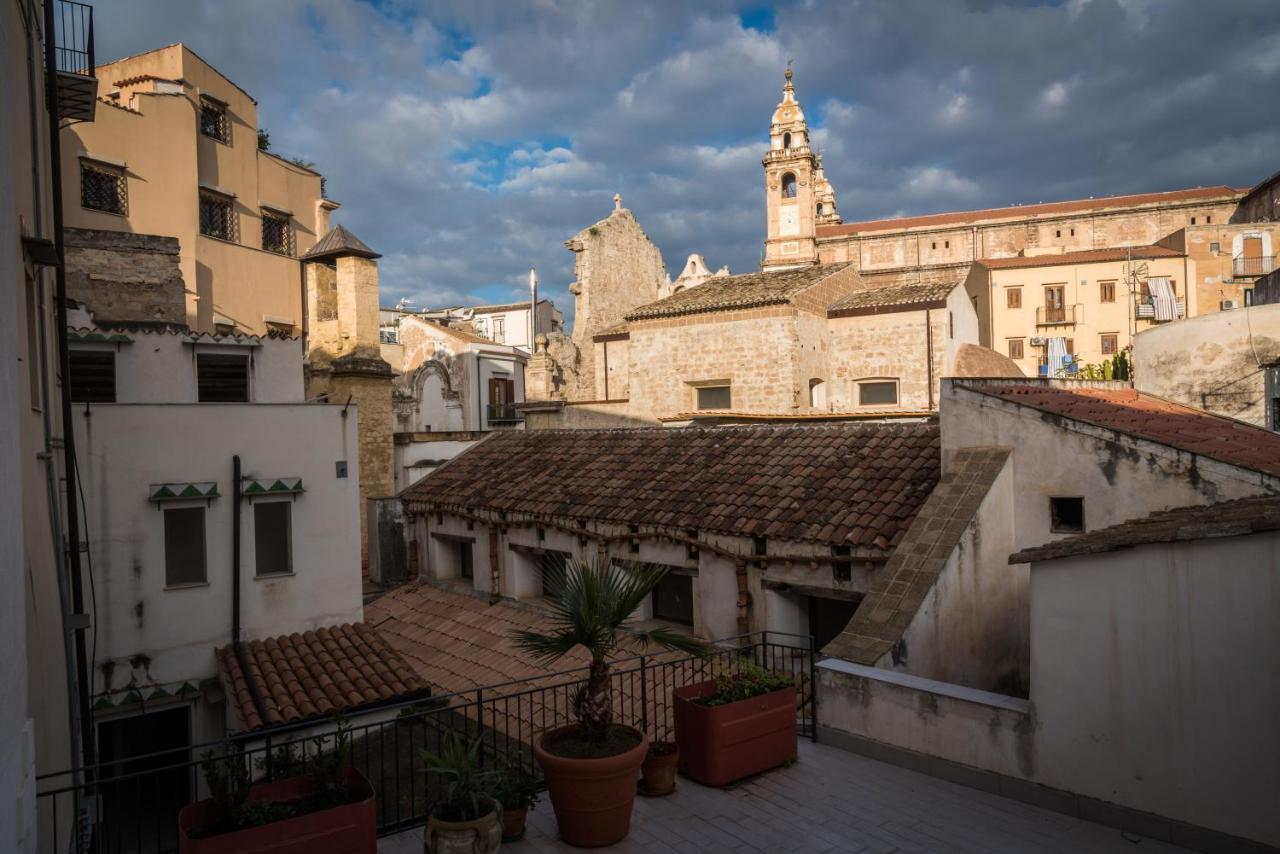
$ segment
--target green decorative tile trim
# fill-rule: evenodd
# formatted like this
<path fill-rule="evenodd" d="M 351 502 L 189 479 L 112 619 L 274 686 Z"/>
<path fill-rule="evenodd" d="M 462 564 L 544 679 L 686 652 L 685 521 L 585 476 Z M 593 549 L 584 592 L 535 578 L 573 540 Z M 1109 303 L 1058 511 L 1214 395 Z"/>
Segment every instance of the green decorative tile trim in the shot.
<path fill-rule="evenodd" d="M 146 702 L 155 702 L 174 699 L 181 699 L 198 694 L 199 687 L 188 680 L 181 683 L 171 683 L 140 689 L 136 687 L 126 687 L 97 695 L 92 707 L 94 711 L 105 711 Z"/>
<path fill-rule="evenodd" d="M 279 478 L 242 478 L 242 493 L 247 496 L 297 494 L 305 491 L 300 477 L 283 477 Z"/>
<path fill-rule="evenodd" d="M 149 489 L 149 500 L 156 501 L 202 499 L 211 499 L 219 496 L 216 482 L 180 482 L 172 483 L 152 484 Z"/>
<path fill-rule="evenodd" d="M 69 341 L 95 343 L 131 343 L 134 339 L 125 333 L 80 329 L 69 329 L 67 334 Z"/>

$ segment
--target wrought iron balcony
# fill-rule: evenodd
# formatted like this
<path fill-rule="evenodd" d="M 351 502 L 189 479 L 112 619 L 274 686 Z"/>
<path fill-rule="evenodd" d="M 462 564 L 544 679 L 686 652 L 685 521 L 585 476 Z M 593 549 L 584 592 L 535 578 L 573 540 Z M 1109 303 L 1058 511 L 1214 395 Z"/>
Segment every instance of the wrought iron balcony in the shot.
<path fill-rule="evenodd" d="M 1138 296 L 1137 301 L 1135 314 L 1138 319 L 1156 320 L 1154 302 L 1152 298 L 1148 296 Z M 1185 304 L 1185 300 L 1179 297 L 1175 304 L 1175 315 L 1173 319 L 1181 319 L 1186 317 Z"/>
<path fill-rule="evenodd" d="M 1072 325 L 1077 323 L 1077 305 L 1057 307 L 1040 306 L 1036 308 L 1036 326 Z"/>
<path fill-rule="evenodd" d="M 1233 259 L 1233 278 L 1246 278 L 1259 277 L 1267 274 L 1276 269 L 1275 258 L 1271 256 L 1238 256 Z"/>
<path fill-rule="evenodd" d="M 517 410 L 514 403 L 491 403 L 486 406 L 487 414 L 487 421 L 491 424 L 520 422 L 524 420 L 524 416 Z"/>
<path fill-rule="evenodd" d="M 97 87 L 94 43 L 93 6 L 71 0 L 55 0 L 53 9 L 56 94 L 56 110 L 59 118 L 80 121 L 94 121 Z"/>

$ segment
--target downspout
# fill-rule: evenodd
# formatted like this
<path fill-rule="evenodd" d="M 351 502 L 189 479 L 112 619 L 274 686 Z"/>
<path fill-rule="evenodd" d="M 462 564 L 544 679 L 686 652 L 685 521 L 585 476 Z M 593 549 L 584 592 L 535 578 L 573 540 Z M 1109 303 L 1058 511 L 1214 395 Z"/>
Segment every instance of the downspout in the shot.
<path fill-rule="evenodd" d="M 37 456 L 44 463 L 50 530 L 64 639 L 62 646 L 68 702 L 68 732 L 71 744 L 71 756 L 73 815 L 80 815 L 82 770 L 81 731 L 77 704 L 72 699 L 80 696 L 76 679 L 76 661 L 70 637 L 69 618 L 71 613 L 67 561 L 64 545 L 62 521 L 58 496 L 59 491 L 49 370 L 49 342 L 45 277 L 44 272 L 37 269 L 38 315 L 41 319 L 38 330 L 40 387 L 43 434 L 43 449 Z M 41 68 L 32 46 L 32 34 L 37 28 L 37 20 L 24 17 L 28 76 L 28 103 L 32 158 L 32 192 L 35 233 L 43 236 L 45 232 L 44 195 L 40 180 L 39 103 L 36 90 Z M 55 235 L 55 244 L 61 245 L 60 235 Z"/>
<path fill-rule="evenodd" d="M 933 350 L 931 320 L 931 309 L 925 309 L 926 321 L 926 343 L 927 365 L 927 379 L 928 411 L 934 410 L 933 358 Z"/>
<path fill-rule="evenodd" d="M 241 508 L 243 500 L 241 472 L 241 461 L 239 455 L 233 455 L 232 583 L 232 650 L 250 695 L 251 700 L 263 724 L 268 722 L 266 708 L 255 682 L 250 673 L 241 643 Z"/>
<path fill-rule="evenodd" d="M 484 358 L 481 354 L 477 353 L 477 366 L 476 370 L 477 384 L 477 420 L 476 427 L 477 431 L 483 431 L 485 427 L 483 416 L 482 385 L 482 371 L 484 362 Z"/>
<path fill-rule="evenodd" d="M 77 504 L 77 473 L 71 401 L 65 387 L 60 395 L 64 461 L 67 547 L 72 605 L 71 623 L 74 634 L 79 728 L 84 764 L 91 765 L 95 762 L 94 737 L 90 708 L 85 635 L 88 620 L 83 608 L 83 583 L 80 558 L 81 544 L 79 510 Z M 44 0 L 44 34 L 47 108 L 48 112 L 53 235 L 58 265 L 55 271 L 56 314 L 55 319 L 58 342 L 60 376 L 65 379 L 70 376 L 67 328 L 67 306 L 62 191 L 60 133 L 61 128 L 57 102 L 56 51 L 53 0 Z"/>
<path fill-rule="evenodd" d="M 496 603 L 500 598 L 501 574 L 499 565 L 500 551 L 498 540 L 499 536 L 499 530 L 497 526 L 491 525 L 488 532 L 489 536 L 490 584 L 490 603 Z"/>
<path fill-rule="evenodd" d="M 603 343 L 603 359 L 604 381 L 604 397 L 605 401 L 610 400 L 609 387 L 608 342 L 607 338 Z"/>

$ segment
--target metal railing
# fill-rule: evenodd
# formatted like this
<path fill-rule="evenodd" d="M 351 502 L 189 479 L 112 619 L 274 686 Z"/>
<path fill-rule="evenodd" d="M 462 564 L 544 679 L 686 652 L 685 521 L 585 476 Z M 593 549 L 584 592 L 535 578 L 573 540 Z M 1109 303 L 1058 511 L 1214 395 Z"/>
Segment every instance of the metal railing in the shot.
<path fill-rule="evenodd" d="M 178 849 L 177 813 L 186 804 L 207 797 L 200 766 L 206 750 L 245 764 L 257 782 L 300 774 L 317 755 L 342 749 L 347 763 L 361 772 L 374 787 L 379 836 L 424 824 L 436 793 L 424 767 L 423 750 L 437 752 L 450 730 L 481 741 L 486 766 L 517 768 L 542 783 L 530 748 L 535 735 L 574 721 L 574 699 L 588 672 L 584 667 L 512 682 L 382 706 L 345 718 L 314 719 L 265 731 L 243 733 L 228 739 L 101 764 L 86 769 L 85 782 L 74 786 L 70 770 L 38 776 L 41 836 L 50 851 L 137 852 L 166 852 Z M 657 741 L 674 739 L 672 691 L 738 670 L 744 662 L 792 675 L 798 688 L 797 723 L 799 734 L 816 740 L 813 638 L 776 632 L 763 632 L 718 642 L 708 657 L 689 657 L 671 653 L 637 656 L 610 663 L 615 721 L 638 728 Z M 78 793 L 86 814 L 66 820 Z"/>
<path fill-rule="evenodd" d="M 515 403 L 491 403 L 486 406 L 487 416 L 487 421 L 491 423 L 510 422 L 514 422 L 523 420 L 523 416 L 516 408 Z"/>
<path fill-rule="evenodd" d="M 1072 324 L 1076 323 L 1076 305 L 1067 305 L 1069 306 L 1055 307 L 1041 306 L 1036 308 L 1036 326 L 1042 326 Z"/>
<path fill-rule="evenodd" d="M 1274 256 L 1238 256 L 1233 259 L 1233 277 L 1241 278 L 1263 276 L 1276 269 Z"/>
<path fill-rule="evenodd" d="M 56 71 L 93 77 L 96 65 L 95 61 L 93 15 L 93 6 L 71 0 L 56 0 L 54 8 L 55 46 Z"/>

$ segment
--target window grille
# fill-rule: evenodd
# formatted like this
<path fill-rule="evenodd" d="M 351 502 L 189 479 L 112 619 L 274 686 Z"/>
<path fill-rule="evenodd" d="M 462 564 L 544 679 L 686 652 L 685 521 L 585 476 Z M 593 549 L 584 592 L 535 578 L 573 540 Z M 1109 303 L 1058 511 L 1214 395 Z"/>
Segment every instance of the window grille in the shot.
<path fill-rule="evenodd" d="M 1020 360 L 1024 358 L 1024 339 L 1010 339 L 1008 342 L 1008 354 L 1010 359 Z"/>
<path fill-rule="evenodd" d="M 81 171 L 82 206 L 87 209 L 127 216 L 127 187 L 125 175 L 119 170 L 113 170 L 82 162 Z"/>
<path fill-rule="evenodd" d="M 198 401 L 203 402 L 249 402 L 248 356 L 202 353 L 197 356 L 197 373 Z"/>
<path fill-rule="evenodd" d="M 294 256 L 294 237 L 289 218 L 285 216 L 263 211 L 261 215 L 262 241 L 262 249 L 289 256 Z"/>
<path fill-rule="evenodd" d="M 200 124 L 200 131 L 204 135 L 226 144 L 230 144 L 230 129 L 225 105 L 216 102 L 209 99 L 202 99 L 201 103 Z"/>
<path fill-rule="evenodd" d="M 110 350 L 70 350 L 69 355 L 69 389 L 70 399 L 74 402 L 116 402 L 115 358 L 115 352 Z"/>
<path fill-rule="evenodd" d="M 1101 351 L 1103 355 L 1115 355 L 1118 351 L 1118 335 L 1114 334 L 1103 334 L 1100 341 L 1101 347 Z"/>
<path fill-rule="evenodd" d="M 200 193 L 200 232 L 204 235 L 238 243 L 238 225 L 232 200 L 226 197 L 210 193 Z"/>

